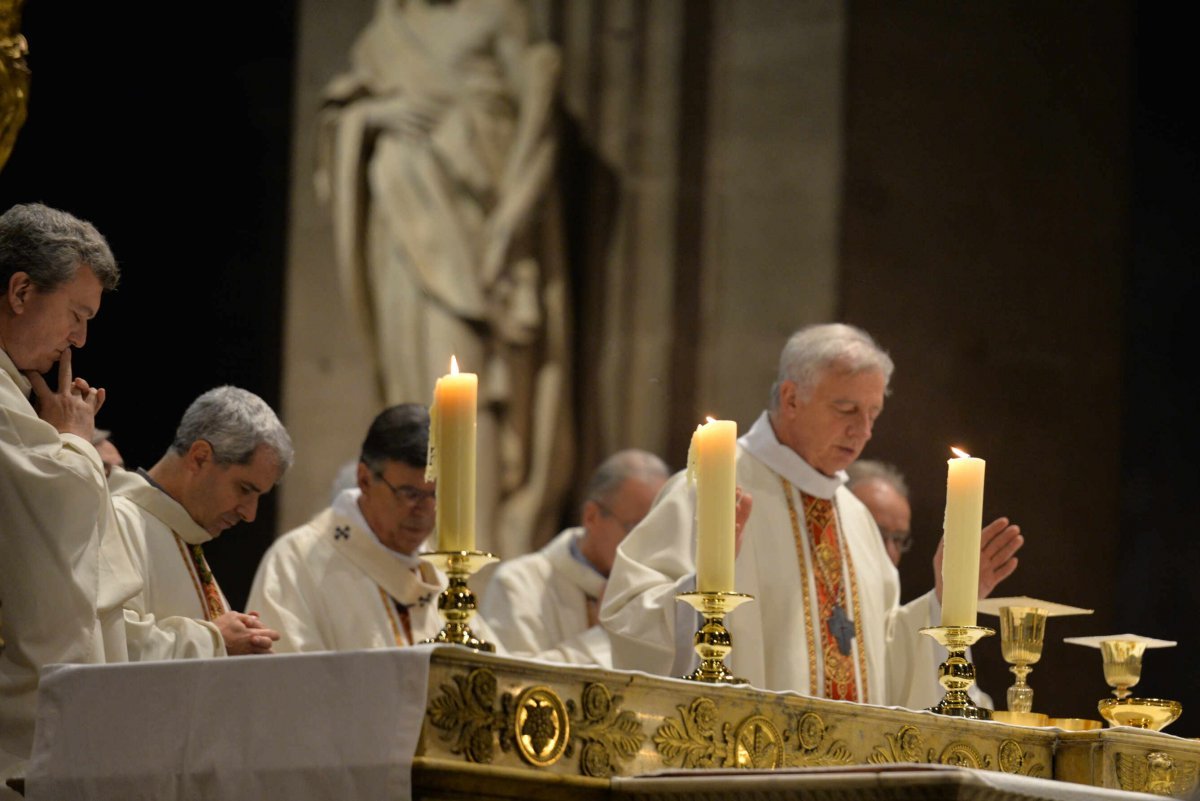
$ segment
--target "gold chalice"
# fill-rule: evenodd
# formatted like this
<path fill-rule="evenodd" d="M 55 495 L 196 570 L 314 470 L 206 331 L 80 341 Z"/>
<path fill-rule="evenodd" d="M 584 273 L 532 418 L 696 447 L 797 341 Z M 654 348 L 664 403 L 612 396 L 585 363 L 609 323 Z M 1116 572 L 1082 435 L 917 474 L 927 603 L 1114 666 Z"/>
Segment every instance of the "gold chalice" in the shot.
<path fill-rule="evenodd" d="M 1180 702 L 1164 699 L 1131 697 L 1130 689 L 1138 684 L 1141 678 L 1144 654 L 1147 648 L 1175 646 L 1175 642 L 1149 638 L 1131 634 L 1081 638 L 1067 638 L 1065 642 L 1096 647 L 1101 650 L 1105 678 L 1115 697 L 1102 699 L 1098 704 L 1098 712 L 1113 726 L 1128 726 L 1159 731 L 1181 716 L 1182 708 Z"/>
<path fill-rule="evenodd" d="M 1035 607 L 1005 607 L 1000 610 L 1001 645 L 1003 658 L 1009 663 L 1017 681 L 1007 689 L 1007 709 L 1012 712 L 1032 713 L 1033 690 L 1025 679 L 1041 657 L 1047 614 L 1046 610 Z"/>
<path fill-rule="evenodd" d="M 982 599 L 979 603 L 979 612 L 998 615 L 1000 619 L 1001 643 L 1002 654 L 1017 680 L 1007 691 L 1007 710 L 1020 721 L 1032 713 L 1033 690 L 1026 680 L 1033 667 L 1041 658 L 1047 617 L 1080 614 L 1091 614 L 1091 610 L 1041 600 L 1024 596 Z"/>

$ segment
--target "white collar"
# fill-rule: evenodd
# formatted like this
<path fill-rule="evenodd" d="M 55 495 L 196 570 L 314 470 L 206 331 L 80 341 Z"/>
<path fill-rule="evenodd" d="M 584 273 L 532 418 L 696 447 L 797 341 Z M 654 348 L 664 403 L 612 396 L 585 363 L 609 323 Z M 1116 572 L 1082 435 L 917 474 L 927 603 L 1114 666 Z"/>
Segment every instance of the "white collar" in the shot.
<path fill-rule="evenodd" d="M 389 553 L 406 566 L 414 569 L 419 568 L 421 561 L 417 555 L 407 555 L 394 550 L 383 544 L 368 523 L 358 503 L 362 491 L 357 486 L 343 490 L 335 499 L 333 505 L 333 509 L 336 514 L 348 520 L 351 524 L 367 533 Z"/>
<path fill-rule="evenodd" d="M 0 369 L 9 374 L 22 393 L 27 399 L 32 391 L 32 384 L 25 374 L 16 367 L 15 363 L 3 348 L 0 348 Z"/>
<path fill-rule="evenodd" d="M 826 476 L 810 465 L 791 448 L 779 442 L 771 425 L 768 412 L 764 411 L 746 434 L 739 439 L 739 443 L 745 450 L 807 494 L 824 499 L 833 499 L 837 489 L 847 480 L 846 472 L 840 471 L 833 477 Z"/>

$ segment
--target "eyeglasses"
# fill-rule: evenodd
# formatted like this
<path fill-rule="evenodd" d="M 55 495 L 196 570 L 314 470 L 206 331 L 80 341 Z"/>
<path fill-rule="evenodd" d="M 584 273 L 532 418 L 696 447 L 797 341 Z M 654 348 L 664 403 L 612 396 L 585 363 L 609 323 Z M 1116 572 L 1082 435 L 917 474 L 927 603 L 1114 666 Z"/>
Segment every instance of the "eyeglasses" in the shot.
<path fill-rule="evenodd" d="M 397 500 L 411 505 L 415 505 L 427 499 L 432 500 L 436 500 L 436 490 L 431 490 L 427 491 L 408 485 L 394 486 L 384 478 L 382 474 L 376 473 L 375 477 L 389 489 Z"/>
<path fill-rule="evenodd" d="M 885 544 L 894 544 L 898 551 L 902 554 L 906 553 L 910 551 L 914 541 L 910 532 L 880 530 Z"/>
<path fill-rule="evenodd" d="M 593 501 L 600 510 L 605 516 L 613 519 L 619 527 L 620 526 L 627 535 L 637 526 L 640 521 L 636 521 L 632 523 L 626 523 L 620 520 L 613 512 L 610 508 L 598 501 Z"/>

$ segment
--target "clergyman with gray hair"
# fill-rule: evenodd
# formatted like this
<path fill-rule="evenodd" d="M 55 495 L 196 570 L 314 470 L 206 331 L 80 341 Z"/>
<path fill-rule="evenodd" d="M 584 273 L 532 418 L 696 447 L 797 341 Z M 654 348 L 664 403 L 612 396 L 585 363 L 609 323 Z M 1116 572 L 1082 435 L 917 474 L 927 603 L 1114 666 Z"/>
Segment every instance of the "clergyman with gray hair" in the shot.
<path fill-rule="evenodd" d="M 103 293 L 116 287 L 121 274 L 107 241 L 91 223 L 39 203 L 16 204 L 0 216 L 0 434 L 0 642 L 0 780 L 18 771 L 31 750 L 40 667 L 54 663 L 97 663 L 125 660 L 126 648 L 119 616 L 123 585 L 106 577 L 110 561 L 121 556 L 102 460 L 92 442 L 96 414 L 105 401 L 105 391 L 72 374 L 72 351 L 85 346 L 89 322 L 99 311 Z M 43 376 L 57 364 L 57 384 L 52 390 Z"/>
<path fill-rule="evenodd" d="M 755 597 L 725 620 L 735 646 L 727 661 L 731 670 L 758 688 L 836 699 L 921 708 L 937 689 L 937 665 L 917 629 L 928 625 L 935 590 L 901 607 L 899 579 L 869 512 L 844 485 L 846 468 L 860 456 L 883 409 L 894 362 L 866 331 L 846 324 L 820 324 L 799 329 L 785 344 L 767 408 L 737 443 L 736 482 L 754 497 L 754 508 L 735 547 L 735 590 Z M 618 549 L 600 617 L 611 638 L 614 667 L 677 676 L 694 666 L 695 615 L 674 597 L 695 587 L 695 493 L 678 474 L 668 482 L 647 517 Z M 1004 531 L 1004 547 L 983 551 L 980 586 L 988 592 L 1015 568 L 1014 553 L 1021 543 L 1018 530 Z"/>
<path fill-rule="evenodd" d="M 565 529 L 538 551 L 504 561 L 493 572 L 481 600 L 480 611 L 509 654 L 568 663 L 611 667 L 611 656 L 607 635 L 598 624 L 598 608 L 619 544 L 645 516 L 670 472 L 660 457 L 643 450 L 629 449 L 611 455 L 595 470 L 586 488 L 579 526 Z"/>
<path fill-rule="evenodd" d="M 129 472 L 115 468 L 110 481 L 121 537 L 137 573 L 141 589 L 124 603 L 126 637 L 131 661 L 269 654 L 279 635 L 254 615 L 232 610 L 205 558 L 202 546 L 236 524 L 255 520 L 260 499 L 276 486 L 293 461 L 293 446 L 286 430 L 271 407 L 256 394 L 234 386 L 221 386 L 201 394 L 185 411 L 168 450 L 151 469 Z"/>

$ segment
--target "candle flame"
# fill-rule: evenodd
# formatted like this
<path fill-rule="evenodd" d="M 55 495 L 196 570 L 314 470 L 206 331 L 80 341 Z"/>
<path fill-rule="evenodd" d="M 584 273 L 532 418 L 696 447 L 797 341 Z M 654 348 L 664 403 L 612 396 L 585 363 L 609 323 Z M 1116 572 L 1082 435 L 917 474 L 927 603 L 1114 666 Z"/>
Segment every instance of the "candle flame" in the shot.
<path fill-rule="evenodd" d="M 459 367 L 456 358 L 453 354 L 451 358 L 450 368 L 450 372 L 455 375 L 459 373 Z"/>
<path fill-rule="evenodd" d="M 706 419 L 707 423 L 714 423 L 717 421 L 711 416 L 706 416 Z"/>
<path fill-rule="evenodd" d="M 957 458 L 970 458 L 970 454 L 956 447 L 951 446 L 951 450 L 953 451 Z"/>

